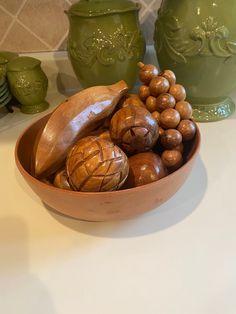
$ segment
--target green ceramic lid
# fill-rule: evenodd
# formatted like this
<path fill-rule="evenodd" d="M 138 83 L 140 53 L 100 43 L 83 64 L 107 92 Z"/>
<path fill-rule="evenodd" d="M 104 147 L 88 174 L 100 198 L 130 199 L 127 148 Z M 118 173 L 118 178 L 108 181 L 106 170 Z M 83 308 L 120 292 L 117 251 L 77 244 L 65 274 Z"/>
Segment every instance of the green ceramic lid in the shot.
<path fill-rule="evenodd" d="M 0 64 L 5 64 L 14 59 L 18 57 L 18 54 L 13 52 L 5 51 L 0 51 Z"/>
<path fill-rule="evenodd" d="M 20 57 L 19 57 L 9 62 L 7 66 L 7 71 L 15 72 L 31 70 L 40 65 L 41 63 L 41 61 L 35 58 L 24 56 Z"/>
<path fill-rule="evenodd" d="M 118 13 L 122 13 L 130 11 L 136 11 L 140 9 L 141 7 L 140 3 L 135 3 L 129 0 L 80 0 L 80 1 L 76 3 L 70 7 L 69 11 L 65 12 L 70 15 L 75 15 L 83 17 L 92 17 L 107 14 Z"/>

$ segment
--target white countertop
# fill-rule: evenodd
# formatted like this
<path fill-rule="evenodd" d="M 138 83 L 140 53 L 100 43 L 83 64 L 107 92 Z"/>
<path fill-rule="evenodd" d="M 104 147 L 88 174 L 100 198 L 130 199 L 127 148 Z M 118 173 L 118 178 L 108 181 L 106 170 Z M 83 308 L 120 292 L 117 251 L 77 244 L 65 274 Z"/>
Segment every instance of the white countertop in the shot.
<path fill-rule="evenodd" d="M 19 133 L 34 120 L 45 113 L 33 116 L 23 115 L 17 111 L 13 114 L 0 115 L 0 279 L 0 313 L 9 314 L 199 314 L 236 314 L 236 190 L 235 186 L 236 168 L 236 114 L 224 121 L 199 125 L 202 133 L 202 145 L 200 155 L 187 182 L 173 198 L 159 208 L 133 220 L 109 223 L 90 223 L 77 221 L 49 212 L 26 184 L 16 168 L 14 160 L 14 146 Z M 52 107 L 57 104 L 66 96 L 53 92 L 47 95 Z"/>

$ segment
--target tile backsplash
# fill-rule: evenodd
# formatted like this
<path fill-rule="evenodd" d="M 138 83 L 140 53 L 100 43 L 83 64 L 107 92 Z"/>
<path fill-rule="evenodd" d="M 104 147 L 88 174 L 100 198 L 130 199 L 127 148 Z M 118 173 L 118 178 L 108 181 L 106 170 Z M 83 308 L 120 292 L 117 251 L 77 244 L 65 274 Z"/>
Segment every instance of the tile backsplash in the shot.
<path fill-rule="evenodd" d="M 65 50 L 68 32 L 68 22 L 63 10 L 67 9 L 78 0 L 0 0 L 0 50 L 7 50 L 21 52 L 29 52 L 50 51 Z M 138 0 L 142 5 L 142 9 L 140 12 L 140 20 L 147 44 L 153 44 L 153 38 L 154 24 L 156 17 L 156 13 L 162 0 Z"/>

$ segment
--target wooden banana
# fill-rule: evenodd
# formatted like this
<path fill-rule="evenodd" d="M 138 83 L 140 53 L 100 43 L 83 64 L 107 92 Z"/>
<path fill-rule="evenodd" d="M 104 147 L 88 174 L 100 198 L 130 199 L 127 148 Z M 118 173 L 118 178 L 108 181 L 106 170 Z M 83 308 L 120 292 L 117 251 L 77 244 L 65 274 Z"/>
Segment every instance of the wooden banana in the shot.
<path fill-rule="evenodd" d="M 85 89 L 70 97 L 53 111 L 37 140 L 34 152 L 35 156 L 33 161 L 34 167 L 34 175 L 37 177 L 45 177 L 57 171 L 62 165 L 66 158 L 69 151 L 76 142 L 78 140 L 97 128 L 104 119 L 111 115 L 120 99 L 128 92 L 128 85 L 123 81 L 119 81 L 118 83 L 108 86 L 96 86 Z"/>

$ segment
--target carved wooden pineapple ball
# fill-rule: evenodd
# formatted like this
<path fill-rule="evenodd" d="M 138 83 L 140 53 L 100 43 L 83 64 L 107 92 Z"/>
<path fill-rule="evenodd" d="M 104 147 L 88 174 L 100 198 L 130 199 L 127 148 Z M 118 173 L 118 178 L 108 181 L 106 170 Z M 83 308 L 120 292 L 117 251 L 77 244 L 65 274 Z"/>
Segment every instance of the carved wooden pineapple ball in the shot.
<path fill-rule="evenodd" d="M 94 136 L 90 136 L 82 139 L 74 146 L 67 157 L 66 168 L 68 178 L 70 185 L 75 191 L 92 192 L 100 192 L 117 190 L 122 186 L 126 179 L 129 171 L 128 158 L 120 148 L 110 141 L 105 140 Z"/>
<path fill-rule="evenodd" d="M 129 106 L 121 109 L 115 113 L 111 120 L 110 130 L 111 138 L 113 142 L 123 149 L 127 154 L 131 155 L 150 150 L 155 144 L 158 138 L 159 134 L 159 128 L 157 123 L 155 119 L 148 110 L 140 107 Z"/>

